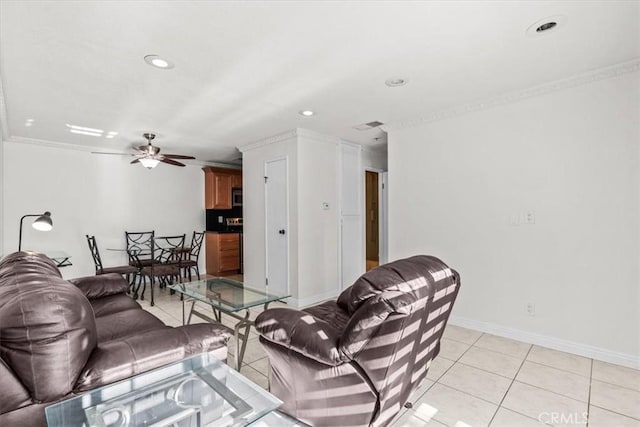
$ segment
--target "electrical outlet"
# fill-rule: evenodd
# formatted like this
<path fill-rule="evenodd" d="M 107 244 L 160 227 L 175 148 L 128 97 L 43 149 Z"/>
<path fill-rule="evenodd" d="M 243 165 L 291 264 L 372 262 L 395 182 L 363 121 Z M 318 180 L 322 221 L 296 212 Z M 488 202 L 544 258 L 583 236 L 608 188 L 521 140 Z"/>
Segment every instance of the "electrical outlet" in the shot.
<path fill-rule="evenodd" d="M 218 216 L 218 223 L 223 223 L 223 216 Z"/>
<path fill-rule="evenodd" d="M 534 317 L 535 315 L 535 304 L 530 302 L 531 303 L 527 303 L 527 312 L 529 316 Z"/>
<path fill-rule="evenodd" d="M 527 224 L 531 224 L 531 225 L 535 224 L 535 211 L 531 210 L 527 210 L 529 211 L 526 211 L 524 217 L 526 225 Z"/>

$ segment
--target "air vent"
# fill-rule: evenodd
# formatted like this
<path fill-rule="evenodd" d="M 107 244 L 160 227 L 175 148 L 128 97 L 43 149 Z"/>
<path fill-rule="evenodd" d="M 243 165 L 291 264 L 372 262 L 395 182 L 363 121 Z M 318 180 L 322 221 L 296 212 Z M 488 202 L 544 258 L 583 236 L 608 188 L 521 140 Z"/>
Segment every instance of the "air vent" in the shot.
<path fill-rule="evenodd" d="M 384 124 L 384 123 L 377 121 L 373 121 L 367 123 L 355 126 L 353 127 L 356 129 L 360 131 L 364 131 L 372 129 L 380 126 Z"/>

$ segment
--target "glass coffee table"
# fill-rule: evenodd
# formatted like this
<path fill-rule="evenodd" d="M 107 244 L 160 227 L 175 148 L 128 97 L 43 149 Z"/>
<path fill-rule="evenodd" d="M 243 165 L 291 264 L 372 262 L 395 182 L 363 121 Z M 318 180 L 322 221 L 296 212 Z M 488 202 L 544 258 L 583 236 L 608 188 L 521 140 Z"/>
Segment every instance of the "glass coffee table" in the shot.
<path fill-rule="evenodd" d="M 88 392 L 67 400 L 46 407 L 45 412 L 48 427 L 64 427 L 69 426 L 86 427 L 93 426 L 110 427 L 147 425 L 159 427 L 228 426 L 267 425 L 302 425 L 285 415 L 274 412 L 282 402 L 209 353 L 204 353 Z"/>
<path fill-rule="evenodd" d="M 263 305 L 266 310 L 270 303 L 290 297 L 290 295 L 277 295 L 245 286 L 242 282 L 220 277 L 170 285 L 169 288 L 183 295 L 183 324 L 189 324 L 193 315 L 211 322 L 221 322 L 223 313 L 239 321 L 234 325 L 234 333 L 236 349 L 235 368 L 239 371 L 241 367 L 248 339 L 250 328 L 254 323 L 250 318 L 250 308 Z M 211 306 L 213 318 L 209 314 L 198 310 L 196 301 Z M 186 307 L 190 302 L 190 308 Z"/>

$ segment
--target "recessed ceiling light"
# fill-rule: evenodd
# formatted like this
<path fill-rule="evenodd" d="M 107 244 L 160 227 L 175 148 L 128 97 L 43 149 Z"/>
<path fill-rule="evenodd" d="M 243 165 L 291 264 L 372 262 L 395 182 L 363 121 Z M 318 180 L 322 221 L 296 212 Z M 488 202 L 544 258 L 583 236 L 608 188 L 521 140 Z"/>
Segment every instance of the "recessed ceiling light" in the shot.
<path fill-rule="evenodd" d="M 390 87 L 397 87 L 406 85 L 408 83 L 408 79 L 399 77 L 393 77 L 395 78 L 390 78 L 385 81 L 385 84 Z"/>
<path fill-rule="evenodd" d="M 299 111 L 299 114 L 306 117 L 310 117 L 316 114 L 314 111 L 310 110 L 303 110 Z"/>
<path fill-rule="evenodd" d="M 148 64 L 157 68 L 164 69 L 169 69 L 174 68 L 174 64 L 167 60 L 157 55 L 148 55 L 144 57 L 144 59 Z"/>
<path fill-rule="evenodd" d="M 545 35 L 555 31 L 566 23 L 566 17 L 562 15 L 555 15 L 540 20 L 534 23 L 528 27 L 527 31 L 527 35 L 532 36 L 539 36 L 545 34 Z"/>
<path fill-rule="evenodd" d="M 66 125 L 71 133 L 87 135 L 94 136 L 102 136 L 104 132 L 103 130 L 94 128 L 91 128 L 80 126 L 70 124 L 66 124 Z"/>

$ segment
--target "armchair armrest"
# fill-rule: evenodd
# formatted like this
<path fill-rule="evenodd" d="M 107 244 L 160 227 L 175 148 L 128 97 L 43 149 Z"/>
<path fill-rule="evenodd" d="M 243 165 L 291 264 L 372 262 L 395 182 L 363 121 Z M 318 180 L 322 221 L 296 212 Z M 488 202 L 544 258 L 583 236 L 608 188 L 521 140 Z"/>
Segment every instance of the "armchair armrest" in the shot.
<path fill-rule="evenodd" d="M 255 327 L 262 338 L 322 363 L 333 366 L 340 365 L 345 361 L 338 350 L 339 332 L 322 320 L 317 318 L 306 312 L 287 308 L 276 308 L 266 310 L 256 318 Z"/>
<path fill-rule="evenodd" d="M 231 335 L 231 330 L 224 325 L 216 324 L 194 324 L 174 328 L 170 327 L 153 330 L 140 334 L 99 344 L 93 352 L 78 379 L 75 386 L 74 391 L 85 391 L 142 373 L 183 359 L 196 354 L 212 351 L 226 345 Z"/>
<path fill-rule="evenodd" d="M 107 274 L 70 279 L 69 281 L 81 290 L 88 299 L 94 299 L 127 292 L 129 285 L 127 281 L 119 274 L 115 273 L 109 273 Z"/>

